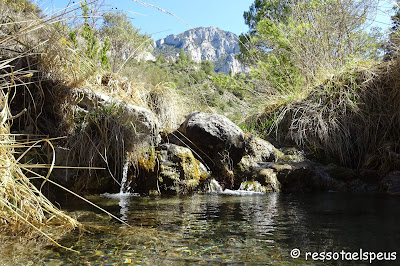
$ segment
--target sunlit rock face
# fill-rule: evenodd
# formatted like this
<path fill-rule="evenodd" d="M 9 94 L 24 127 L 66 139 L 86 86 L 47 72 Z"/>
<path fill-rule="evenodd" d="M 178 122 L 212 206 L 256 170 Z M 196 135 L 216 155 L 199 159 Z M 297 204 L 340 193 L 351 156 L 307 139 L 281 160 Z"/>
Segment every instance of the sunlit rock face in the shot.
<path fill-rule="evenodd" d="M 225 72 L 227 75 L 230 71 L 232 74 L 248 72 L 248 69 L 235 57 L 240 51 L 239 47 L 238 36 L 231 32 L 225 31 L 215 27 L 199 27 L 184 32 L 178 35 L 170 35 L 155 42 L 154 54 L 157 55 L 161 54 L 170 59 L 175 60 L 178 58 L 180 49 L 185 50 L 191 58 L 193 60 L 198 63 L 204 60 L 208 60 L 214 63 L 216 72 Z"/>

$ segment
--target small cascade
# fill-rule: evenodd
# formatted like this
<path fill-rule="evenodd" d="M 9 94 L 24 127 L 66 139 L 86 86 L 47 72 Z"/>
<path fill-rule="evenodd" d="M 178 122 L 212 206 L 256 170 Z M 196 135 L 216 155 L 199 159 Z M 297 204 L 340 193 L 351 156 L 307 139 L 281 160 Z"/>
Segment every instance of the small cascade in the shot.
<path fill-rule="evenodd" d="M 221 193 L 223 192 L 223 188 L 222 187 L 218 182 L 217 180 L 213 179 L 211 179 L 211 180 L 208 187 L 208 192 L 211 193 Z"/>
<path fill-rule="evenodd" d="M 130 192 L 131 188 L 130 187 L 130 182 L 132 181 L 128 181 L 128 174 L 129 166 L 129 162 L 127 159 L 123 167 L 121 184 L 119 193 L 114 194 L 106 193 L 100 195 L 108 198 L 119 199 L 128 198 L 132 196 L 139 196 L 139 194 Z"/>
<path fill-rule="evenodd" d="M 129 166 L 129 162 L 127 159 L 123 167 L 122 179 L 121 183 L 120 192 L 121 195 L 125 194 L 129 194 L 130 186 L 129 188 L 130 183 L 131 182 L 127 183 L 128 181 L 127 179 Z"/>
<path fill-rule="evenodd" d="M 120 219 L 127 222 L 128 221 L 127 213 L 128 215 L 129 211 L 130 197 L 135 196 L 139 196 L 139 194 L 130 192 L 130 181 L 128 181 L 128 180 L 129 161 L 127 159 L 123 167 L 121 184 L 119 193 L 115 194 L 105 193 L 101 196 L 113 199 L 117 199 L 119 200 L 120 212 Z"/>

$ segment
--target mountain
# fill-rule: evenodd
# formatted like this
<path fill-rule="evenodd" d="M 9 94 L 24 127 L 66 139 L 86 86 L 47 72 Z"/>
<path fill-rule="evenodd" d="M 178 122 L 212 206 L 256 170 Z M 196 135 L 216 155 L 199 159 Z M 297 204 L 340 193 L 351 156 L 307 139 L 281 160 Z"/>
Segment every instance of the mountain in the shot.
<path fill-rule="evenodd" d="M 165 38 L 155 41 L 153 55 L 157 56 L 160 54 L 175 61 L 178 57 L 180 49 L 184 49 L 194 62 L 200 62 L 203 60 L 208 60 L 214 63 L 216 72 L 223 72 L 227 74 L 231 71 L 233 74 L 243 72 L 247 72 L 248 70 L 240 61 L 236 59 L 236 55 L 240 52 L 238 40 L 238 36 L 231 32 L 225 31 L 215 27 L 198 27 L 184 32 L 178 35 L 170 35 Z"/>

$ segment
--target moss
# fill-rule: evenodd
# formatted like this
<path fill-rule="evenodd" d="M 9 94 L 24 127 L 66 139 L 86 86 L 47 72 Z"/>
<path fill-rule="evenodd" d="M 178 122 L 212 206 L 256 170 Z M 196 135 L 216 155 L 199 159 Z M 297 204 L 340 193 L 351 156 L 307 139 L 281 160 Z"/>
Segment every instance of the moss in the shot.
<path fill-rule="evenodd" d="M 157 157 L 155 149 L 155 147 L 149 147 L 148 151 L 146 151 L 143 155 L 139 157 L 138 161 L 138 165 L 140 169 L 143 169 L 148 172 L 154 172 L 157 162 Z"/>
<path fill-rule="evenodd" d="M 190 150 L 180 147 L 176 147 L 176 150 L 171 159 L 175 164 L 168 166 L 161 164 L 161 175 L 166 177 L 173 181 L 173 186 L 176 191 L 180 194 L 184 194 L 192 191 L 197 188 L 201 180 L 205 180 L 208 176 L 207 170 L 202 169 L 202 166 L 200 162 L 196 160 Z"/>
<path fill-rule="evenodd" d="M 260 192 L 264 193 L 267 192 L 267 188 L 266 187 L 261 185 L 259 182 L 255 181 L 244 181 L 246 182 L 242 182 L 240 186 L 240 190 L 251 191 L 256 192 Z"/>
<path fill-rule="evenodd" d="M 279 192 L 281 186 L 279 180 L 278 182 L 277 173 L 272 169 L 262 169 L 262 170 L 258 172 L 258 179 L 260 179 L 262 185 L 263 183 L 267 191 L 270 192 Z"/>
<path fill-rule="evenodd" d="M 141 193 L 147 193 L 151 190 L 156 190 L 162 192 L 175 192 L 179 194 L 186 194 L 196 189 L 202 181 L 206 180 L 209 176 L 209 174 L 203 165 L 199 161 L 195 159 L 192 153 L 189 149 L 171 144 L 166 145 L 161 145 L 159 150 L 155 151 L 154 147 L 138 160 L 139 172 L 139 178 L 136 178 L 136 182 L 133 186 L 135 190 Z"/>
<path fill-rule="evenodd" d="M 305 156 L 303 151 L 295 149 L 296 148 L 289 148 L 291 149 L 286 149 L 285 152 L 279 151 L 278 149 L 274 149 L 276 153 L 276 161 L 279 162 L 302 162 L 306 160 Z"/>

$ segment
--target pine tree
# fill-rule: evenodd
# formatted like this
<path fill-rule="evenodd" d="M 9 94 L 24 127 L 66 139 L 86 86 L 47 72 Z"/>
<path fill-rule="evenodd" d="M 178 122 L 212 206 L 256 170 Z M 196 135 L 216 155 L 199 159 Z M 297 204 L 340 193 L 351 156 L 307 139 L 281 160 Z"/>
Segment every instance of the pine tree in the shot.
<path fill-rule="evenodd" d="M 394 11 L 396 12 L 395 15 L 391 16 L 392 24 L 389 35 L 389 41 L 386 47 L 386 49 L 384 59 L 386 61 L 397 57 L 398 55 L 400 44 L 400 10 L 399 5 L 395 5 L 397 6 L 393 7 Z"/>

